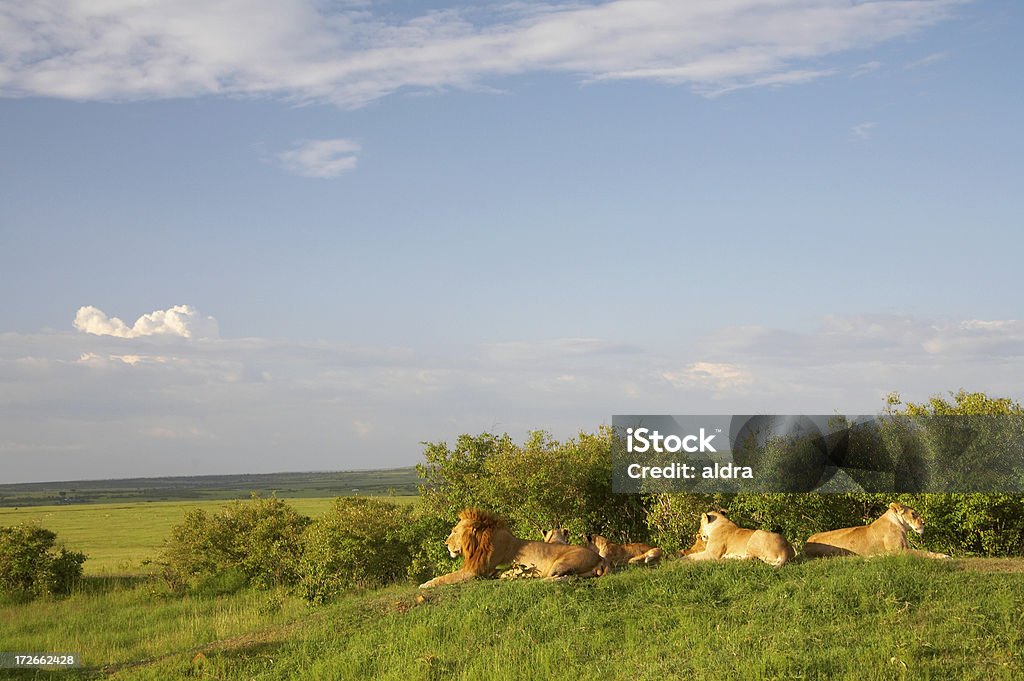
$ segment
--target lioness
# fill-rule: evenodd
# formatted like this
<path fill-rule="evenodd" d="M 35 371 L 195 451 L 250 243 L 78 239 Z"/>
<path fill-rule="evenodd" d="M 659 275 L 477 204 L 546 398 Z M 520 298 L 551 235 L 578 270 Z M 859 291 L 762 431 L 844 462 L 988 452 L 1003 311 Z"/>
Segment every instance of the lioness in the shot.
<path fill-rule="evenodd" d="M 597 553 L 613 567 L 628 564 L 649 564 L 657 562 L 663 555 L 662 549 L 641 543 L 617 544 L 611 542 L 601 535 L 589 534 L 586 537 L 586 547 Z"/>
<path fill-rule="evenodd" d="M 741 528 L 727 518 L 723 512 L 703 513 L 701 519 L 700 534 L 707 546 L 701 551 L 681 556 L 685 560 L 747 559 L 755 558 L 775 567 L 780 567 L 793 558 L 795 554 L 791 545 L 781 534 L 763 531 Z"/>
<path fill-rule="evenodd" d="M 810 537 L 804 546 L 804 555 L 808 557 L 818 557 L 848 555 L 871 556 L 890 553 L 906 553 L 931 558 L 949 558 L 947 554 L 911 549 L 906 537 L 908 530 L 912 530 L 921 536 L 924 530 L 924 521 L 915 510 L 897 503 L 891 503 L 884 514 L 869 525 L 839 529 L 815 534 Z"/>
<path fill-rule="evenodd" d="M 465 509 L 460 513 L 459 520 L 445 542 L 451 557 L 463 556 L 463 565 L 460 570 L 433 579 L 420 585 L 420 589 L 459 583 L 483 576 L 489 576 L 500 566 L 517 565 L 538 576 L 553 579 L 570 576 L 591 577 L 601 576 L 607 572 L 607 564 L 599 555 L 581 546 L 555 544 L 519 539 L 510 532 L 501 518 L 480 509 Z"/>
<path fill-rule="evenodd" d="M 565 528 L 554 528 L 544 533 L 544 537 L 543 542 L 551 544 L 558 544 L 567 545 L 569 544 L 568 537 L 568 530 Z"/>

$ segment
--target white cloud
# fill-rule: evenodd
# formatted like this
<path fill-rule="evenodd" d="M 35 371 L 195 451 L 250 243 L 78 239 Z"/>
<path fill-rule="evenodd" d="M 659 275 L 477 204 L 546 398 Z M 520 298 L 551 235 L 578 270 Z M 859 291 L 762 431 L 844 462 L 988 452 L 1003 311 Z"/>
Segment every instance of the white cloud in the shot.
<path fill-rule="evenodd" d="M 744 392 L 748 386 L 754 382 L 753 374 L 745 369 L 734 364 L 709 362 L 694 362 L 681 372 L 668 371 L 662 374 L 665 379 L 677 387 L 691 387 L 706 388 L 714 391 L 718 397 L 728 393 Z"/>
<path fill-rule="evenodd" d="M 101 310 L 92 306 L 83 306 L 77 311 L 73 327 L 82 332 L 95 335 L 123 338 L 136 338 L 148 336 L 174 336 L 189 339 L 206 339 L 217 338 L 218 334 L 217 321 L 212 317 L 202 317 L 194 307 L 186 305 L 178 305 L 166 310 L 157 310 L 139 317 L 131 327 L 117 317 L 109 317 Z M 130 355 L 125 355 L 118 358 L 126 363 L 131 364 L 139 360 Z"/>
<path fill-rule="evenodd" d="M 279 158 L 289 172 L 307 177 L 327 179 L 336 177 L 355 168 L 357 163 L 356 152 L 360 151 L 360 145 L 347 139 L 308 140 L 297 143 L 293 149 L 279 154 Z"/>
<path fill-rule="evenodd" d="M 9 96 L 46 96 L 82 100 L 104 100 L 219 95 L 269 95 L 355 107 L 402 89 L 479 88 L 487 79 L 532 72 L 567 73 L 589 80 L 643 79 L 688 85 L 702 92 L 718 93 L 742 87 L 804 82 L 832 71 L 816 67 L 822 58 L 909 35 L 948 17 L 959 0 L 881 0 L 859 3 L 842 0 L 793 0 L 783 3 L 765 0 L 629 0 L 501 3 L 428 11 L 410 18 L 363 3 L 322 3 L 315 0 L 264 0 L 89 2 L 54 0 L 47 2 L 9 2 L 0 8 L 0 93 Z"/>
<path fill-rule="evenodd" d="M 877 125 L 877 122 L 873 121 L 869 121 L 867 122 L 862 122 L 851 127 L 851 132 L 858 137 L 865 140 L 870 139 L 872 131 Z"/>

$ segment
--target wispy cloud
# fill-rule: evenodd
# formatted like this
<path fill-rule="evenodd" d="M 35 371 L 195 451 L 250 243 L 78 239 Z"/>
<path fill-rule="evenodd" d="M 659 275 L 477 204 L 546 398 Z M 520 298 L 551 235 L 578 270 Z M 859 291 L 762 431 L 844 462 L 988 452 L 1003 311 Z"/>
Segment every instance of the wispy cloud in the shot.
<path fill-rule="evenodd" d="M 845 0 L 793 0 L 783 3 L 760 0 L 688 0 L 532 1 L 427 11 L 409 19 L 366 3 L 323 3 L 312 0 L 222 0 L 218 2 L 155 1 L 102 3 L 55 0 L 45 3 L 11 2 L 0 9 L 0 94 L 7 96 L 44 96 L 83 100 L 106 100 L 219 95 L 280 96 L 303 101 L 328 101 L 343 107 L 357 107 L 397 91 L 484 87 L 488 79 L 533 72 L 572 74 L 586 81 L 640 79 L 687 85 L 702 93 L 719 94 L 740 88 L 800 83 L 833 72 L 819 66 L 823 58 L 912 34 L 946 18 L 959 0 L 849 2 Z"/>
<path fill-rule="evenodd" d="M 916 60 L 911 61 L 904 65 L 904 68 L 910 70 L 929 66 L 947 58 L 948 54 L 944 52 L 935 52 L 937 53 L 932 53 Z"/>
<path fill-rule="evenodd" d="M 864 63 L 859 65 L 850 73 L 849 78 L 855 78 L 860 77 L 879 70 L 882 66 L 882 62 L 877 60 Z"/>
<path fill-rule="evenodd" d="M 873 121 L 869 121 L 867 122 L 863 122 L 852 126 L 851 131 L 857 137 L 864 140 L 870 139 L 873 129 L 877 126 L 877 122 Z"/>
<path fill-rule="evenodd" d="M 360 145 L 350 140 L 340 138 L 321 140 L 306 140 L 296 143 L 293 149 L 279 154 L 278 158 L 289 172 L 306 177 L 325 179 L 335 178 L 354 169 L 357 164 L 357 154 L 360 150 Z"/>

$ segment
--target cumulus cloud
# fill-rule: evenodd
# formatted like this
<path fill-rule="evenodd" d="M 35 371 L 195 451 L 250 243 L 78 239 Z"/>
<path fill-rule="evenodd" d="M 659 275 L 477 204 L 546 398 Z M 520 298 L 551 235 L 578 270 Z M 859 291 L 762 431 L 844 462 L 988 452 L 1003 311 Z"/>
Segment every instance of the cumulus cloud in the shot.
<path fill-rule="evenodd" d="M 766 0 L 679 0 L 533 1 L 489 4 L 426 11 L 416 17 L 362 3 L 322 3 L 315 0 L 222 0 L 215 2 L 149 0 L 107 3 L 54 0 L 44 3 L 10 2 L 0 8 L 0 93 L 9 96 L 46 96 L 82 100 L 104 100 L 219 95 L 272 95 L 355 107 L 403 89 L 475 88 L 497 77 L 533 72 L 566 73 L 587 80 L 640 79 L 687 85 L 712 94 L 742 87 L 804 82 L 832 72 L 815 66 L 822 58 L 909 35 L 946 18 L 961 0 L 883 0 L 855 3 L 844 0 L 793 0 L 783 3 Z"/>
<path fill-rule="evenodd" d="M 77 311 L 74 322 L 74 328 L 82 332 L 95 335 L 123 338 L 136 338 L 150 336 L 174 336 L 189 339 L 208 339 L 217 338 L 218 332 L 217 321 L 212 317 L 204 317 L 194 308 L 188 305 L 179 305 L 165 310 L 157 310 L 139 317 L 130 328 L 121 318 L 109 316 L 101 310 L 92 306 L 83 306 Z M 119 358 L 129 364 L 139 361 L 138 357 L 127 355 Z"/>
<path fill-rule="evenodd" d="M 334 178 L 355 168 L 357 163 L 356 152 L 360 151 L 360 145 L 347 139 L 308 140 L 297 143 L 292 150 L 281 153 L 278 157 L 288 171 L 301 176 L 324 179 Z"/>

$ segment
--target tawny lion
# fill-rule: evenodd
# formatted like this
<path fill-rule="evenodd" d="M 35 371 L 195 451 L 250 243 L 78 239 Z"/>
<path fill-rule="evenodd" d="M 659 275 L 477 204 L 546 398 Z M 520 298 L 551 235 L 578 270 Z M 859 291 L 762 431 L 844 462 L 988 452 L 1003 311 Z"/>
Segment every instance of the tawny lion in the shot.
<path fill-rule="evenodd" d="M 607 573 L 607 564 L 599 555 L 581 546 L 555 544 L 519 539 L 509 531 L 504 520 L 481 509 L 465 509 L 460 513 L 459 520 L 445 542 L 451 557 L 463 556 L 463 565 L 460 570 L 433 579 L 419 586 L 423 588 L 460 583 L 491 574 L 500 566 L 519 565 L 536 572 L 537 576 L 552 579 L 570 576 L 597 577 Z"/>
<path fill-rule="evenodd" d="M 707 543 L 701 532 L 696 532 L 694 543 L 689 549 L 683 549 L 678 552 L 678 556 L 684 557 L 693 554 L 701 552 L 706 549 Z"/>
<path fill-rule="evenodd" d="M 897 503 L 892 503 L 883 515 L 869 525 L 839 529 L 815 534 L 808 539 L 804 546 L 804 555 L 810 558 L 849 555 L 870 556 L 894 553 L 907 553 L 923 557 L 940 559 L 949 558 L 946 554 L 911 549 L 906 537 L 909 529 L 920 535 L 924 533 L 924 521 L 915 510 Z"/>
<path fill-rule="evenodd" d="M 543 542 L 551 544 L 556 544 L 567 545 L 570 544 L 568 540 L 569 536 L 567 528 L 554 528 L 544 533 L 544 537 Z"/>
<path fill-rule="evenodd" d="M 614 544 L 601 535 L 591 534 L 585 536 L 587 548 L 597 553 L 613 567 L 629 564 L 650 564 L 658 562 L 663 555 L 663 550 L 643 543 Z"/>
<path fill-rule="evenodd" d="M 763 531 L 741 528 L 727 518 L 723 511 L 704 513 L 701 517 L 700 534 L 706 544 L 705 548 L 701 551 L 681 556 L 685 560 L 749 559 L 755 558 L 775 567 L 779 567 L 792 560 L 795 554 L 791 545 L 781 534 Z"/>

